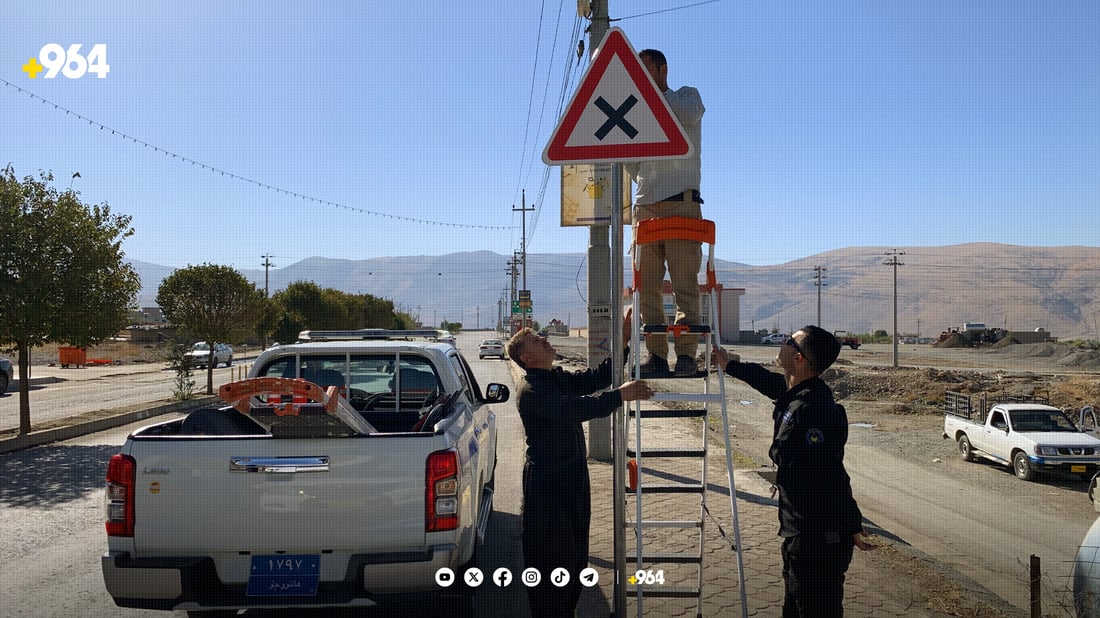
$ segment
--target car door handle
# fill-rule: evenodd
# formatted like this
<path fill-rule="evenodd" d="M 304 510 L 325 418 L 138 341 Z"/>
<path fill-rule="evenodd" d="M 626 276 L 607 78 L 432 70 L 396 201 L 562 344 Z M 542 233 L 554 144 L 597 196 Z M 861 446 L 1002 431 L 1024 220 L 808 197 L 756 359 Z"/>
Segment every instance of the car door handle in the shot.
<path fill-rule="evenodd" d="M 329 472 L 329 456 L 307 456 L 305 457 L 230 457 L 229 468 L 230 472 L 237 472 L 287 474 L 313 472 Z"/>

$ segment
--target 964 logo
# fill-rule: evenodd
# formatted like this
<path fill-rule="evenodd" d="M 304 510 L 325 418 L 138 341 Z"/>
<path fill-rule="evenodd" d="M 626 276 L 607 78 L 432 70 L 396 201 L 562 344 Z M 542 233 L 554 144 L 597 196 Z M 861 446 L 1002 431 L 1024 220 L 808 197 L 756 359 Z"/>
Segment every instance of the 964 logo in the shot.
<path fill-rule="evenodd" d="M 44 79 L 53 79 L 59 74 L 70 79 L 78 79 L 89 73 L 95 74 L 98 78 L 105 78 L 111 69 L 107 61 L 107 45 L 102 43 L 94 44 L 86 55 L 81 53 L 83 45 L 79 43 L 71 44 L 66 48 L 56 43 L 46 43 L 39 51 L 37 58 L 33 57 L 21 68 L 31 79 L 37 79 L 41 72 Z"/>

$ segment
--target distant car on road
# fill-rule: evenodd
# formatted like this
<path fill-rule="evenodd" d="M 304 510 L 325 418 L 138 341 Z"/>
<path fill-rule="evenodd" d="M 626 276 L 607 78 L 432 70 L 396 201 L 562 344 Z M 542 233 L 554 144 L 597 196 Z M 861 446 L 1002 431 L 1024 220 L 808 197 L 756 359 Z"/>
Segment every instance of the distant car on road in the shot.
<path fill-rule="evenodd" d="M 766 345 L 773 344 L 781 344 L 785 342 L 789 335 L 778 333 L 773 333 L 765 336 L 761 338 L 761 343 Z"/>
<path fill-rule="evenodd" d="M 439 330 L 435 340 L 442 343 L 447 343 L 453 346 L 456 346 L 456 339 L 454 335 L 448 331 L 443 330 Z"/>
<path fill-rule="evenodd" d="M 210 347 L 208 343 L 203 341 L 195 343 L 190 351 L 185 355 L 192 367 L 205 367 L 209 361 L 210 353 Z M 232 364 L 233 356 L 233 351 L 227 344 L 221 343 L 216 343 L 214 347 L 214 368 L 221 363 L 228 367 Z"/>
<path fill-rule="evenodd" d="M 504 344 L 500 339 L 486 339 L 481 342 L 479 346 L 479 359 L 483 359 L 488 356 L 494 356 L 504 360 L 505 357 Z"/>
<path fill-rule="evenodd" d="M 0 356 L 0 394 L 5 393 L 13 380 L 13 366 L 10 360 L 5 357 Z"/>

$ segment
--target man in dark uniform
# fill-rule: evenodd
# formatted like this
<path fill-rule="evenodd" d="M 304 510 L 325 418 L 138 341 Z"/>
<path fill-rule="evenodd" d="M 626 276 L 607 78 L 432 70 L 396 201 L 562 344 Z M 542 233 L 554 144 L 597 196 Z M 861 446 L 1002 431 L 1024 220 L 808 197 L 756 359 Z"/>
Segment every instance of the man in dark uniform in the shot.
<path fill-rule="evenodd" d="M 844 448 L 848 435 L 848 424 L 844 408 L 835 403 L 831 390 L 819 376 L 837 359 L 841 345 L 833 334 L 816 326 L 806 326 L 790 336 L 779 349 L 777 361 L 784 371 L 782 376 L 754 363 L 741 363 L 738 358 L 716 347 L 713 361 L 728 374 L 743 381 L 774 401 L 774 435 L 769 455 L 777 467 L 776 485 L 779 493 L 779 516 L 785 586 L 783 618 L 812 616 L 838 617 L 843 615 L 843 581 L 855 547 L 865 550 L 873 549 L 863 530 L 861 514 L 852 493 L 850 479 L 843 465 Z"/>
<path fill-rule="evenodd" d="M 591 500 L 583 422 L 607 415 L 627 401 L 650 399 L 653 390 L 642 381 L 628 382 L 613 390 L 592 394 L 611 385 L 612 365 L 608 358 L 596 369 L 568 372 L 553 365 L 556 351 L 547 339 L 526 328 L 514 335 L 508 345 L 508 356 L 527 372 L 517 391 L 517 408 L 525 430 L 527 447 L 523 476 L 522 541 L 526 567 L 538 568 L 542 582 L 528 589 L 529 606 L 533 617 L 573 617 L 581 589 L 579 573 L 588 566 L 589 530 Z M 550 581 L 553 570 L 560 567 L 569 573 L 569 584 L 560 588 Z M 630 313 L 624 321 L 624 341 L 628 341 L 630 330 Z"/>

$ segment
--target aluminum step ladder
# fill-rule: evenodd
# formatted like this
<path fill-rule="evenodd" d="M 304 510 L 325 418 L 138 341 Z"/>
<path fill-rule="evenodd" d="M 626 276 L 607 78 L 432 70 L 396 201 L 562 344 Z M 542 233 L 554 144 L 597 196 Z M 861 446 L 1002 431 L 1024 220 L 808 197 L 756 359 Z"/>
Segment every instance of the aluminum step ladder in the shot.
<path fill-rule="evenodd" d="M 692 392 L 658 393 L 648 402 L 673 402 L 669 407 L 644 406 L 642 401 L 632 402 L 626 429 L 628 468 L 627 502 L 634 500 L 634 520 L 620 523 L 635 535 L 635 550 L 626 554 L 627 570 L 634 569 L 633 576 L 620 578 L 629 596 L 634 598 L 638 617 L 643 616 L 645 598 L 695 598 L 695 616 L 702 616 L 706 530 L 708 485 L 708 425 L 711 419 L 720 420 L 724 434 L 727 476 L 732 514 L 733 547 L 736 553 L 742 617 L 748 617 L 748 610 L 732 458 L 732 450 L 724 380 L 719 372 L 714 393 L 710 379 L 712 346 L 720 344 L 714 252 L 715 228 L 713 221 L 680 217 L 667 217 L 636 222 L 635 245 L 672 239 L 694 240 L 709 246 L 706 264 L 706 283 L 701 289 L 704 324 L 694 325 L 641 325 L 640 300 L 640 277 L 637 246 L 634 251 L 633 330 L 631 343 L 632 379 L 640 380 L 640 365 L 644 347 L 641 343 L 642 336 L 694 335 L 703 339 L 704 366 L 694 377 L 677 379 L 695 385 Z M 660 437 L 669 442 L 669 435 L 645 430 L 646 420 L 670 418 L 697 419 L 702 437 L 698 446 L 685 446 L 689 441 L 681 439 L 672 444 L 655 444 Z M 685 505 L 686 515 L 681 519 L 647 519 L 647 505 L 662 500 L 673 500 Z M 690 478 L 659 468 L 688 460 L 698 463 L 698 475 Z M 698 498 L 697 507 L 677 494 L 689 494 Z M 663 578 L 665 570 L 667 566 L 677 577 Z M 721 524 L 713 518 L 721 535 L 726 536 Z M 694 578 L 688 565 L 695 565 Z M 679 584 L 686 579 L 690 585 Z"/>

